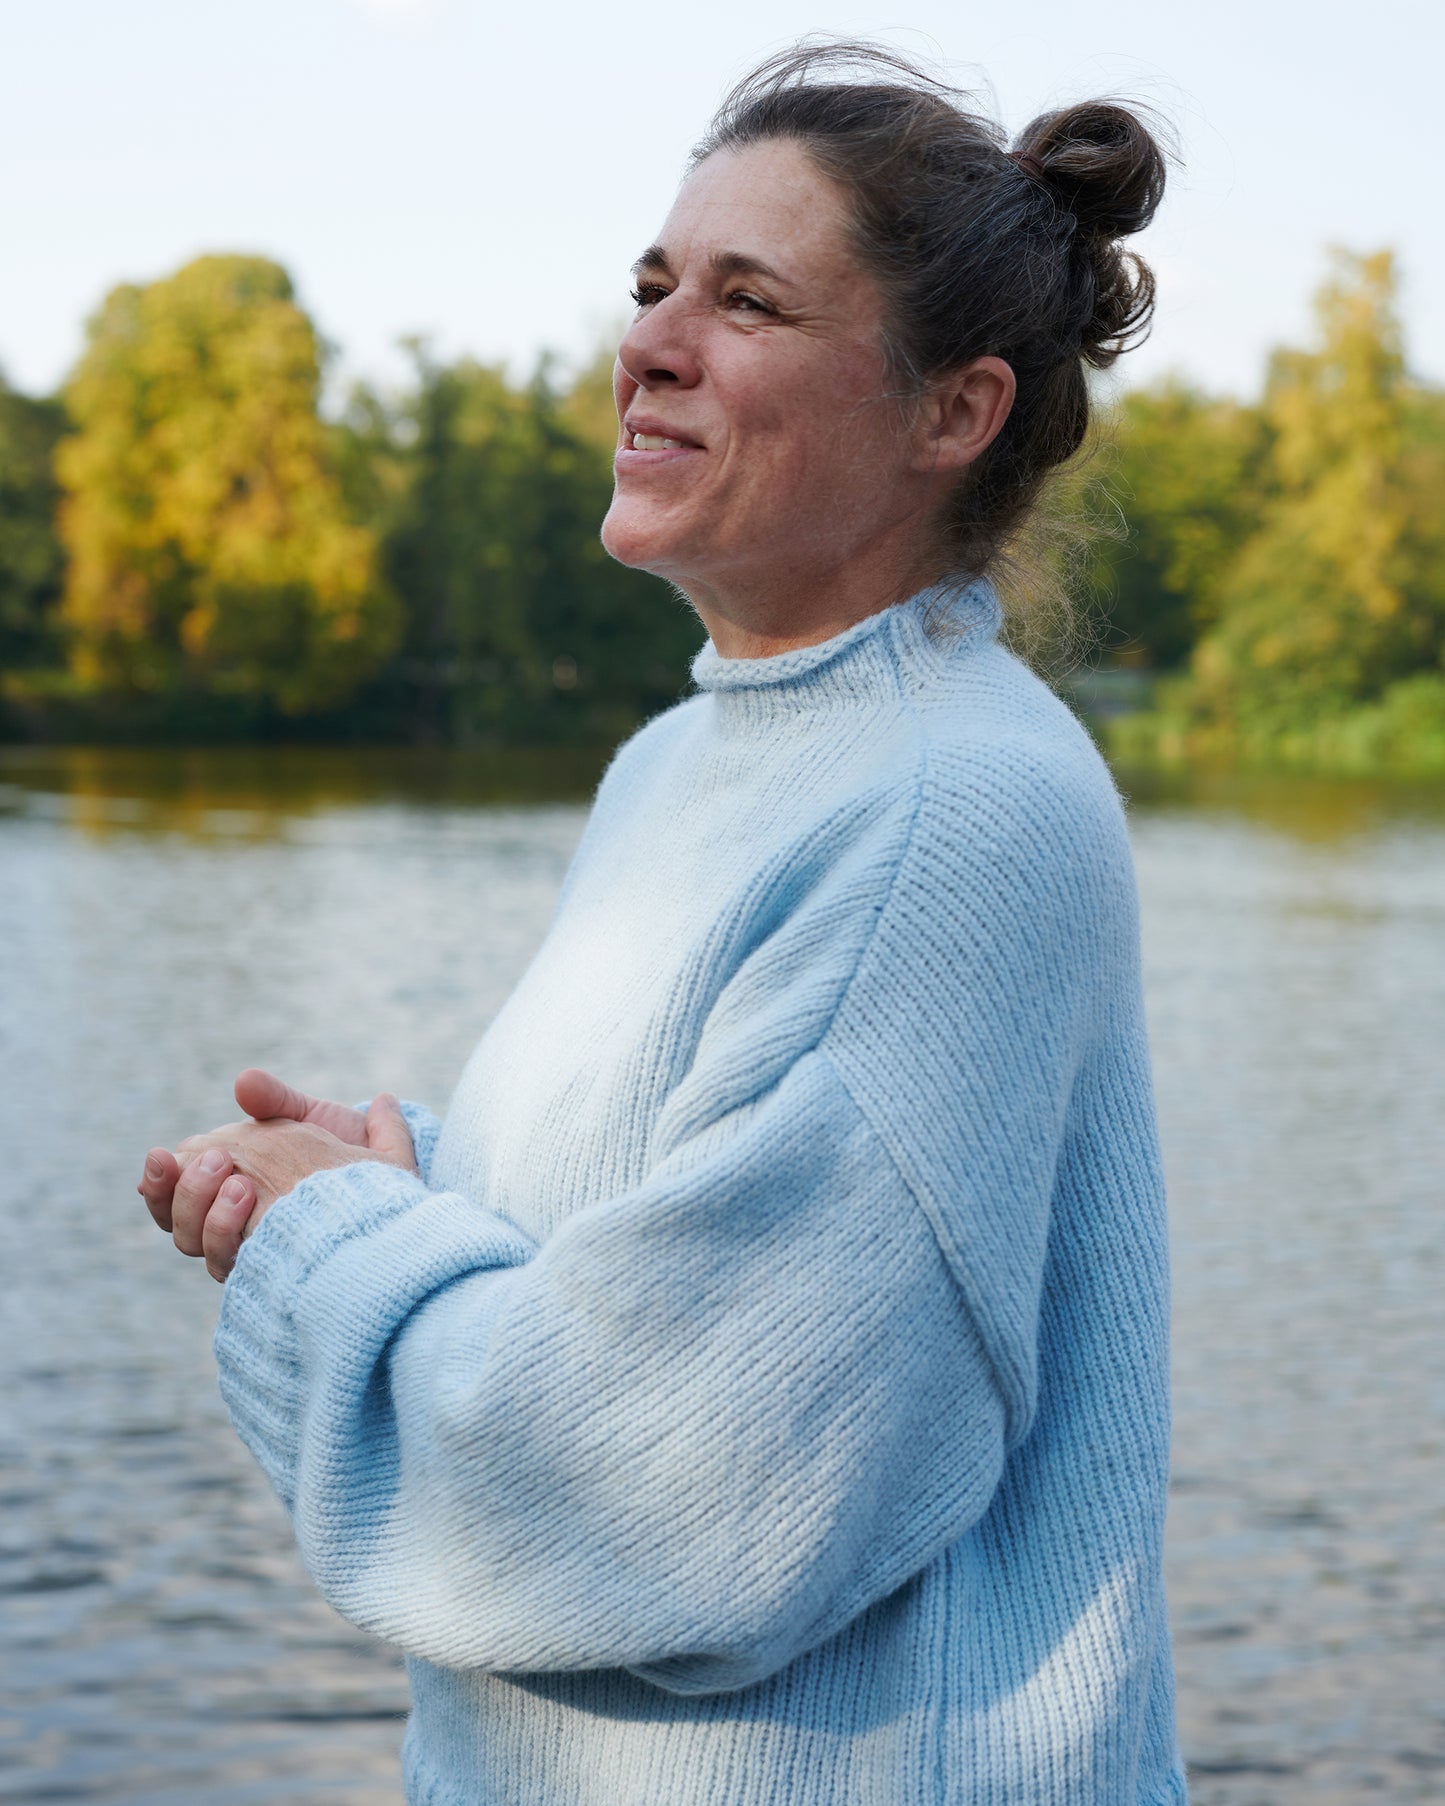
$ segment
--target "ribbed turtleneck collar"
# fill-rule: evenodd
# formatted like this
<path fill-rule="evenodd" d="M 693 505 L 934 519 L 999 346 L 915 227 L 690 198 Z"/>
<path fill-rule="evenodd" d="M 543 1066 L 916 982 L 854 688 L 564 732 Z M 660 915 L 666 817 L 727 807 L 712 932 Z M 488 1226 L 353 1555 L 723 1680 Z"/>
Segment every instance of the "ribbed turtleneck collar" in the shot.
<path fill-rule="evenodd" d="M 920 676 L 967 642 L 970 647 L 993 640 L 1002 618 L 996 592 L 987 581 L 977 581 L 962 587 L 946 584 L 931 586 L 905 600 L 868 616 L 829 639 L 767 657 L 724 658 L 709 639 L 693 661 L 692 677 L 699 690 L 781 705 L 795 692 L 812 703 L 833 699 L 876 700 L 910 675 Z"/>

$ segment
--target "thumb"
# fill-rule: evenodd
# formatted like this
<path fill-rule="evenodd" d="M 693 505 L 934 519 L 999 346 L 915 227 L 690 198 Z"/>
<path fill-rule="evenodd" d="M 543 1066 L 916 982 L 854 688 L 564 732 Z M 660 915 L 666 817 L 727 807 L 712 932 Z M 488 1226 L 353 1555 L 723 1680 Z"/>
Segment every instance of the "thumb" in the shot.
<path fill-rule="evenodd" d="M 411 1133 L 396 1097 L 389 1093 L 382 1093 L 372 1101 L 366 1116 L 367 1144 L 369 1151 L 379 1159 L 410 1171 L 416 1172 L 415 1150 Z"/>
<path fill-rule="evenodd" d="M 262 1069 L 250 1068 L 240 1073 L 235 1081 L 234 1092 L 237 1103 L 247 1115 L 257 1120 L 283 1118 L 304 1121 L 314 1101 L 274 1075 Z"/>

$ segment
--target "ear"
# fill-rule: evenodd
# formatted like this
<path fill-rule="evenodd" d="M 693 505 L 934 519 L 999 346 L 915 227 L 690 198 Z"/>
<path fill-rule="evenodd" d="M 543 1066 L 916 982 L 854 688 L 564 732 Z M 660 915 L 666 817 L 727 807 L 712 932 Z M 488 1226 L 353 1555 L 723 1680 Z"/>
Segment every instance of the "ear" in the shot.
<path fill-rule="evenodd" d="M 974 462 L 997 436 L 1009 416 L 1016 393 L 1016 379 L 1010 366 L 1001 357 L 985 356 L 973 360 L 938 381 L 922 402 L 918 426 L 917 469 L 940 472 L 955 472 Z"/>

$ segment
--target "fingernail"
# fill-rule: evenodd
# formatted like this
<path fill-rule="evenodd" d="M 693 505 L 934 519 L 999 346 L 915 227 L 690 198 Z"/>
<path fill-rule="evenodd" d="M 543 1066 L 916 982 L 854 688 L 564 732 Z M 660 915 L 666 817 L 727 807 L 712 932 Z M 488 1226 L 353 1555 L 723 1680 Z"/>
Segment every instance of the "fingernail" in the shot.
<path fill-rule="evenodd" d="M 202 1169 L 211 1173 L 220 1173 L 230 1164 L 228 1155 L 222 1150 L 214 1148 L 207 1151 L 201 1158 L 200 1162 Z"/>
<path fill-rule="evenodd" d="M 162 1163 L 156 1155 L 148 1155 L 145 1161 L 145 1173 L 148 1178 L 155 1179 L 160 1177 L 162 1172 Z"/>
<path fill-rule="evenodd" d="M 246 1197 L 246 1187 L 244 1181 L 239 1177 L 233 1176 L 220 1187 L 219 1197 L 229 1203 L 239 1203 Z"/>

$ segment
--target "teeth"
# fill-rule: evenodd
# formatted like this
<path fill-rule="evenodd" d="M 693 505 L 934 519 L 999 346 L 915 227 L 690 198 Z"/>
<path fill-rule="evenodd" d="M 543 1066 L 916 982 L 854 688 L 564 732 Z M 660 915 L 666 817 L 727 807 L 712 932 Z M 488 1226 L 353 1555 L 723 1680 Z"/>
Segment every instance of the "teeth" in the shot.
<path fill-rule="evenodd" d="M 640 433 L 633 433 L 633 449 L 645 450 L 679 449 L 683 448 L 683 442 L 676 439 Z"/>

